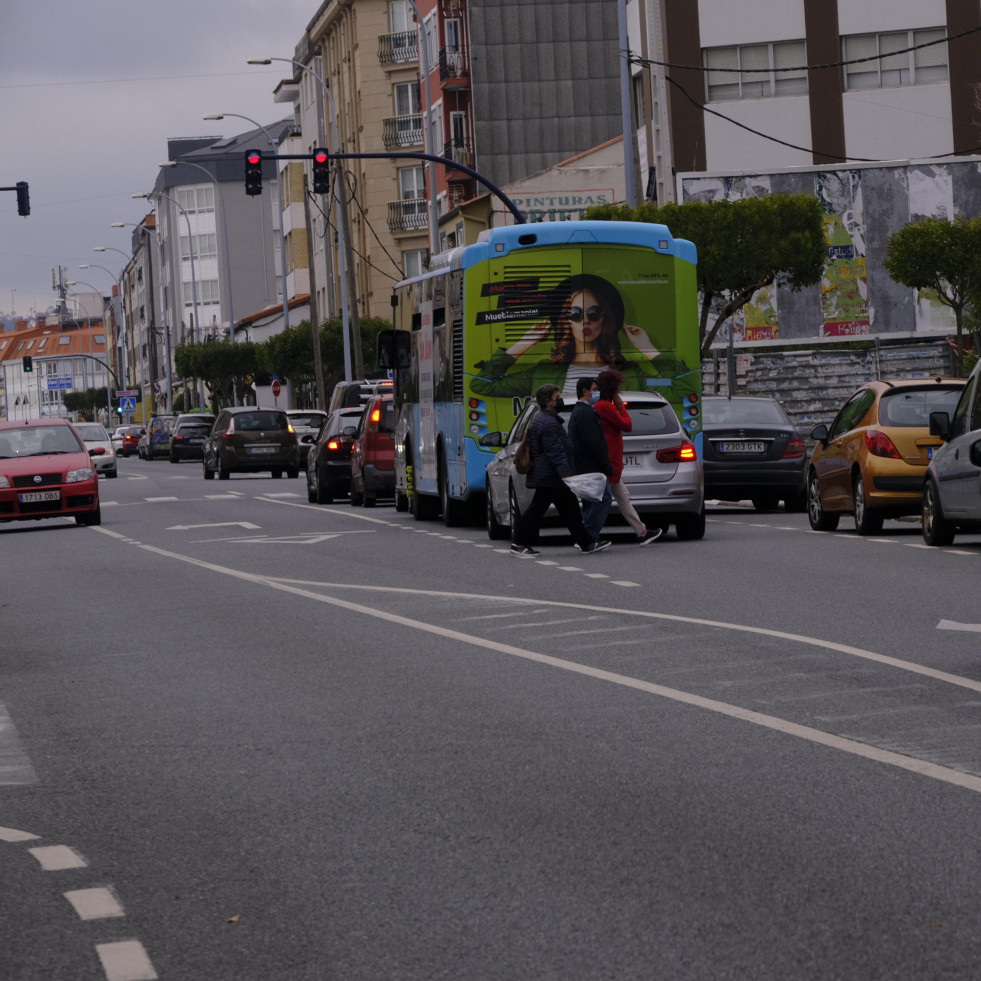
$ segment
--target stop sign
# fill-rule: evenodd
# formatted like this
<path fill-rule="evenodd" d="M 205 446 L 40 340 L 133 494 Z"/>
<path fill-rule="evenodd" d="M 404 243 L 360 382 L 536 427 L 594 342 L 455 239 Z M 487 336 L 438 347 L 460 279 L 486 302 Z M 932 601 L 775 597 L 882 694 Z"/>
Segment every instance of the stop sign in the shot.
<path fill-rule="evenodd" d="M 274 397 L 278 397 L 281 392 L 281 385 L 279 380 L 273 380 L 271 387 L 271 390 Z"/>

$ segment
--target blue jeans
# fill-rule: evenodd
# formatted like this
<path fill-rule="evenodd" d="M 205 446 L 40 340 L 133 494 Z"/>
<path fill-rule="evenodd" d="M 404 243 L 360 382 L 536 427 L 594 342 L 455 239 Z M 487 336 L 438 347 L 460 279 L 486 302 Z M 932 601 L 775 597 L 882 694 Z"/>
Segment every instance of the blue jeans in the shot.
<path fill-rule="evenodd" d="M 587 533 L 593 540 L 598 539 L 612 506 L 613 498 L 610 483 L 606 483 L 602 500 L 598 502 L 583 502 L 582 511 L 582 520 Z"/>

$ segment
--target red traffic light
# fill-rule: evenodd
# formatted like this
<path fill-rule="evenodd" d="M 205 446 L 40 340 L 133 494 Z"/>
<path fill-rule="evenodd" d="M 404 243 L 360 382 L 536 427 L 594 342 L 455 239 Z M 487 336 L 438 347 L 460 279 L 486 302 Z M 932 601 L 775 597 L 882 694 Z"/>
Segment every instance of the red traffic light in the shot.
<path fill-rule="evenodd" d="M 312 155 L 312 180 L 314 193 L 323 194 L 329 193 L 330 189 L 329 158 L 328 152 L 322 148 L 314 148 Z"/>
<path fill-rule="evenodd" d="M 326 164 L 329 158 L 327 151 L 323 150 L 319 150 L 314 152 L 314 161 L 318 164 Z"/>
<path fill-rule="evenodd" d="M 254 151 L 247 154 L 247 160 L 248 164 L 255 166 L 261 162 L 261 155 L 258 151 Z"/>
<path fill-rule="evenodd" d="M 250 149 L 245 152 L 245 189 L 247 195 L 260 195 L 262 190 L 262 154 L 260 150 Z"/>

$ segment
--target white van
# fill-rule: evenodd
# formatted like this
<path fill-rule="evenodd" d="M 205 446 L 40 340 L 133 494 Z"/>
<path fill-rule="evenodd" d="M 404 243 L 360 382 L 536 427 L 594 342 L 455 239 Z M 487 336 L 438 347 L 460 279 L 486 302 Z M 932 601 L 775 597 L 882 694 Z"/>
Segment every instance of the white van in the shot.
<path fill-rule="evenodd" d="M 927 545 L 946 546 L 952 543 L 957 532 L 981 532 L 981 360 L 975 365 L 951 418 L 944 411 L 930 414 L 930 434 L 942 437 L 944 444 L 935 450 L 927 470 L 922 507 L 922 534 Z"/>

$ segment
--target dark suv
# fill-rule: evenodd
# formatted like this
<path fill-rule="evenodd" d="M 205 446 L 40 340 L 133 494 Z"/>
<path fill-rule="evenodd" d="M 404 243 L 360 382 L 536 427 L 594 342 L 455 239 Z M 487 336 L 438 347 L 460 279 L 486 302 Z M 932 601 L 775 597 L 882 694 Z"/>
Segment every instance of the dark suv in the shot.
<path fill-rule="evenodd" d="M 200 460 L 203 456 L 203 445 L 215 420 L 215 416 L 203 413 L 180 414 L 175 418 L 172 434 L 169 457 L 171 463 L 178 463 L 184 459 Z"/>
<path fill-rule="evenodd" d="M 222 409 L 203 445 L 203 471 L 205 479 L 212 479 L 217 471 L 219 479 L 228 479 L 232 472 L 241 473 L 269 472 L 277 479 L 285 473 L 295 479 L 299 472 L 297 437 L 284 410 L 246 406 Z"/>

